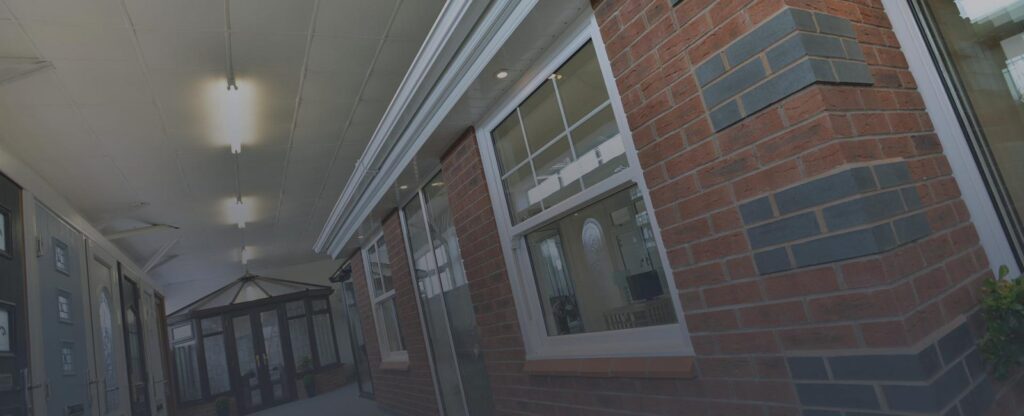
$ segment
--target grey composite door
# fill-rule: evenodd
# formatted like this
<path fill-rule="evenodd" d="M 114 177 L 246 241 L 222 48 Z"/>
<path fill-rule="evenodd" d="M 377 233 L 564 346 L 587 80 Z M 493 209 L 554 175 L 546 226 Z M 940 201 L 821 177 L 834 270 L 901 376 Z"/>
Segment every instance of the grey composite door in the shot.
<path fill-rule="evenodd" d="M 93 373 L 93 395 L 99 415 L 127 415 L 126 395 L 127 375 L 125 359 L 123 335 L 119 310 L 119 294 L 117 280 L 117 263 L 110 255 L 90 241 L 88 249 L 88 275 L 90 295 L 90 311 L 92 315 Z"/>
<path fill-rule="evenodd" d="M 47 413 L 52 416 L 90 415 L 88 349 L 86 336 L 87 324 L 85 303 L 89 301 L 84 285 L 84 268 L 81 263 L 84 243 L 84 237 L 42 205 L 36 204 L 36 223 L 39 241 L 37 249 L 40 296 L 37 305 L 42 308 L 42 336 L 43 344 L 35 349 L 42 352 L 45 365 L 45 392 Z"/>
<path fill-rule="evenodd" d="M 27 390 L 28 370 L 27 323 L 24 298 L 25 288 L 25 269 L 24 264 L 21 195 L 21 189 L 6 177 L 0 174 L 0 416 L 22 416 L 28 414 Z"/>

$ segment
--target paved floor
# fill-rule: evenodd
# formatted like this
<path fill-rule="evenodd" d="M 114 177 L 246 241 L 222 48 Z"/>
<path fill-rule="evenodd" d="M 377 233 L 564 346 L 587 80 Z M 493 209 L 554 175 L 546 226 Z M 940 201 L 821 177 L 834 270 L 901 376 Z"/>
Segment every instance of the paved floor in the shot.
<path fill-rule="evenodd" d="M 313 416 L 326 415 L 349 416 L 390 416 L 390 414 L 378 408 L 376 402 L 359 397 L 357 383 L 351 383 L 340 389 L 311 398 L 288 403 L 252 414 L 252 416 Z"/>

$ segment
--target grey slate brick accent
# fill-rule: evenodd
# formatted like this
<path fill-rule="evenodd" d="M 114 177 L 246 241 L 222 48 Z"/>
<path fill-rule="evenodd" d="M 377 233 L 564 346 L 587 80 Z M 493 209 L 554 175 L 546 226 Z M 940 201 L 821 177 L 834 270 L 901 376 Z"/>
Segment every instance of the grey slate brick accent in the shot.
<path fill-rule="evenodd" d="M 716 131 L 720 131 L 731 125 L 736 123 L 743 119 L 743 114 L 741 113 L 736 100 L 733 100 L 711 112 L 710 116 L 712 124 Z"/>
<path fill-rule="evenodd" d="M 753 60 L 735 69 L 715 82 L 707 86 L 703 90 L 703 94 L 706 104 L 711 107 L 714 107 L 737 95 L 742 91 L 761 81 L 767 75 L 762 60 Z"/>
<path fill-rule="evenodd" d="M 868 380 L 891 381 L 927 381 L 941 370 L 941 364 L 936 350 L 933 345 L 917 354 L 858 355 L 833 357 L 828 359 L 829 365 L 832 370 L 833 379 L 843 381 Z"/>
<path fill-rule="evenodd" d="M 842 416 L 842 413 L 838 411 L 817 409 L 806 409 L 800 414 L 803 416 Z"/>
<path fill-rule="evenodd" d="M 922 202 L 919 194 L 916 187 L 908 187 L 900 190 L 903 197 L 904 203 L 908 210 L 912 210 L 917 209 L 922 207 Z"/>
<path fill-rule="evenodd" d="M 820 234 L 820 227 L 818 223 L 817 216 L 812 212 L 802 214 L 783 219 L 748 229 L 747 234 L 752 248 L 756 249 L 810 237 Z"/>
<path fill-rule="evenodd" d="M 771 203 L 768 197 L 763 197 L 758 199 L 742 204 L 739 209 L 745 225 L 749 225 L 761 222 L 775 217 L 774 215 Z"/>
<path fill-rule="evenodd" d="M 893 226 L 900 244 L 904 244 L 921 239 L 931 234 L 932 230 L 925 213 L 919 213 L 914 215 L 898 219 L 893 222 Z"/>
<path fill-rule="evenodd" d="M 952 407 L 944 413 L 943 414 L 942 416 L 962 416 L 962 414 L 957 406 L 953 406 L 955 407 Z"/>
<path fill-rule="evenodd" d="M 977 380 L 985 376 L 986 369 L 986 365 L 982 357 L 980 349 L 976 348 L 966 354 L 963 359 L 964 364 L 972 380 Z"/>
<path fill-rule="evenodd" d="M 937 345 L 943 362 L 947 363 L 951 363 L 962 355 L 975 345 L 975 338 L 966 324 L 963 324 L 938 340 Z"/>
<path fill-rule="evenodd" d="M 873 387 L 865 385 L 851 384 L 814 384 L 796 383 L 797 394 L 801 403 L 806 406 L 827 407 L 853 409 L 880 409 L 880 403 Z"/>
<path fill-rule="evenodd" d="M 894 217 L 905 212 L 901 195 L 897 190 L 885 192 L 871 195 L 824 208 L 823 217 L 826 225 L 830 231 L 836 231 L 886 220 Z"/>
<path fill-rule="evenodd" d="M 828 375 L 824 359 L 820 357 L 787 357 L 786 359 L 792 378 L 800 380 L 828 380 Z"/>
<path fill-rule="evenodd" d="M 793 245 L 792 249 L 797 267 L 806 267 L 825 263 L 829 263 L 884 252 L 896 247 L 896 239 L 890 224 L 886 223 L 874 227 L 826 237 Z"/>
<path fill-rule="evenodd" d="M 885 189 L 906 184 L 912 180 L 907 162 L 902 161 L 900 162 L 892 163 L 874 166 L 873 168 L 877 177 L 880 188 Z"/>
<path fill-rule="evenodd" d="M 726 70 L 723 58 L 721 54 L 715 54 L 712 58 L 697 67 L 695 73 L 700 86 L 705 86 L 726 72 Z"/>
<path fill-rule="evenodd" d="M 982 415 L 991 407 L 995 400 L 995 392 L 989 379 L 986 378 L 978 384 L 966 395 L 960 400 L 959 405 L 962 412 L 966 415 Z"/>
<path fill-rule="evenodd" d="M 822 13 L 815 13 L 814 16 L 820 32 L 850 38 L 855 38 L 856 36 L 852 23 L 846 19 Z"/>
<path fill-rule="evenodd" d="M 950 368 L 932 383 L 927 385 L 886 385 L 882 387 L 885 396 L 890 409 L 901 411 L 924 412 L 939 412 L 953 402 L 954 399 L 971 384 L 962 365 L 958 364 Z"/>
<path fill-rule="evenodd" d="M 754 260 L 760 274 L 764 275 L 789 270 L 793 268 L 788 253 L 784 247 L 778 248 L 757 253 L 754 256 Z"/>
<path fill-rule="evenodd" d="M 776 203 L 781 214 L 787 214 L 815 206 L 819 206 L 829 202 L 876 189 L 875 180 L 868 167 L 860 167 L 847 170 L 782 191 L 776 194 Z"/>
<path fill-rule="evenodd" d="M 864 60 L 864 56 L 850 22 L 841 18 L 820 13 L 814 14 L 800 9 L 786 8 L 697 67 L 695 73 L 706 105 L 712 112 L 712 123 L 715 131 L 720 131 L 757 112 L 815 83 L 862 84 L 873 84 L 874 80 Z M 717 108 L 727 102 L 728 109 Z M 736 97 L 740 103 L 730 103 Z"/>

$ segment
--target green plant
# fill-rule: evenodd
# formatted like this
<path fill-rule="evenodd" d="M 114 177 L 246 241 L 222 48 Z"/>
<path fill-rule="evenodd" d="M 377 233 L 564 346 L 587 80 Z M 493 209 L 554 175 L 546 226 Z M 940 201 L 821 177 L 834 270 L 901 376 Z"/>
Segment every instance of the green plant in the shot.
<path fill-rule="evenodd" d="M 993 367 L 994 376 L 998 379 L 1005 379 L 1011 372 L 1024 363 L 1024 277 L 1013 279 L 1008 278 L 1009 269 L 1005 265 L 999 269 L 998 278 L 986 280 L 983 284 L 982 312 L 986 322 L 987 332 L 981 343 L 981 349 L 986 359 Z"/>
<path fill-rule="evenodd" d="M 313 365 L 312 360 L 309 356 L 305 356 L 300 362 L 298 369 L 299 372 L 306 372 L 312 370 Z"/>
<path fill-rule="evenodd" d="M 230 408 L 231 404 L 229 399 L 226 397 L 222 397 L 217 399 L 215 403 L 216 411 L 218 415 L 228 415 L 230 412 Z"/>

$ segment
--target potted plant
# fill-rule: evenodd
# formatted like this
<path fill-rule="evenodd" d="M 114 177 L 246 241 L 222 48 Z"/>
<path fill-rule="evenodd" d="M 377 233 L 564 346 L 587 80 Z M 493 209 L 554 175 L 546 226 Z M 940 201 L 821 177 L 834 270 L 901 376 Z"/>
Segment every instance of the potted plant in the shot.
<path fill-rule="evenodd" d="M 1004 266 L 999 269 L 999 277 L 985 281 L 983 286 L 982 312 L 986 323 L 987 331 L 981 343 L 981 349 L 987 361 L 992 365 L 994 374 L 997 379 L 1004 379 L 1024 363 L 1024 277 L 1008 279 L 1009 269 Z"/>
<path fill-rule="evenodd" d="M 312 368 L 312 361 L 310 357 L 305 357 L 301 362 L 299 368 L 301 373 L 305 373 L 302 379 L 303 385 L 307 394 L 307 397 L 312 397 L 316 395 L 316 389 L 314 376 L 311 372 Z"/>
<path fill-rule="evenodd" d="M 216 412 L 218 416 L 230 416 L 231 405 L 230 400 L 226 397 L 220 397 L 215 401 Z"/>

